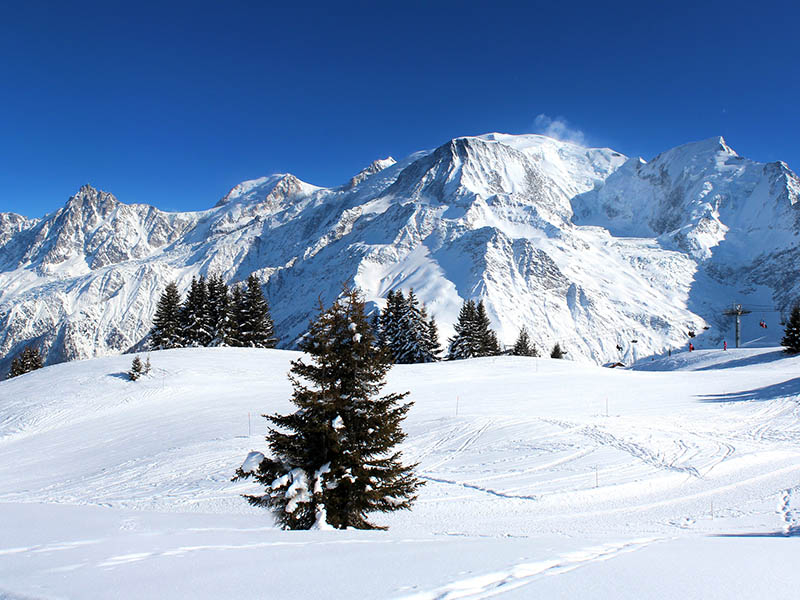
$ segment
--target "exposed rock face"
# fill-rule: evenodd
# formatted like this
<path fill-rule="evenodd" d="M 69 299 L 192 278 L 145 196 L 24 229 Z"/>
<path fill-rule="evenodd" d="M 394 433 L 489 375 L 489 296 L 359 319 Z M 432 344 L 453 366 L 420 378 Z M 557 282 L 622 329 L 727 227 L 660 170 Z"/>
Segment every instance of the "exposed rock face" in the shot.
<path fill-rule="evenodd" d="M 784 307 L 800 296 L 800 280 L 797 275 L 800 181 L 784 163 L 761 164 L 740 157 L 720 138 L 679 146 L 647 162 L 606 149 L 590 149 L 540 136 L 489 135 L 455 139 L 432 151 L 419 152 L 399 162 L 387 158 L 373 163 L 340 188 L 318 188 L 285 173 L 244 182 L 234 187 L 212 210 L 169 214 L 150 206 L 124 204 L 108 193 L 84 186 L 58 211 L 39 221 L 8 213 L 0 214 L 0 355 L 8 360 L 28 342 L 41 343 L 50 362 L 121 352 L 135 345 L 147 334 L 158 296 L 171 279 L 185 292 L 193 275 L 220 272 L 228 282 L 243 280 L 253 271 L 263 278 L 283 347 L 288 347 L 303 332 L 319 298 L 330 303 L 346 281 L 359 285 L 368 299 L 380 305 L 388 289 L 412 287 L 437 318 L 444 344 L 464 298 L 483 298 L 502 343 L 511 344 L 524 324 L 541 348 L 559 341 L 573 359 L 629 360 L 685 344 L 687 332 L 712 325 L 699 344 L 721 341 L 727 322 L 718 314 L 731 300 Z M 776 342 L 780 332 L 776 326 L 765 340 Z"/>

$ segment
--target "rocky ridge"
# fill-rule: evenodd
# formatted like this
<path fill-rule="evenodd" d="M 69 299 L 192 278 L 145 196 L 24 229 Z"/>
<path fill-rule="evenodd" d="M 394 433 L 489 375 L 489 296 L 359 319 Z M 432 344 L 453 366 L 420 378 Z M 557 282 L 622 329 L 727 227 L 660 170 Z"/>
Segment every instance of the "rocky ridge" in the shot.
<path fill-rule="evenodd" d="M 647 162 L 605 148 L 587 148 L 537 135 L 490 134 L 456 139 L 398 161 L 378 160 L 339 188 L 319 188 L 285 173 L 239 183 L 210 210 L 171 214 L 143 204 L 124 204 L 110 194 L 85 185 L 60 209 L 40 220 L 0 212 L 0 355 L 9 358 L 29 342 L 42 345 L 49 363 L 120 352 L 138 344 L 147 335 L 157 296 L 171 279 L 184 291 L 194 275 L 218 272 L 231 283 L 256 273 L 263 278 L 282 346 L 290 348 L 304 329 L 319 297 L 330 303 L 346 281 L 359 285 L 370 302 L 378 307 L 389 288 L 412 288 L 438 320 L 444 344 L 464 298 L 483 298 L 502 343 L 511 344 L 523 324 L 541 348 L 560 341 L 574 360 L 626 361 L 684 346 L 688 331 L 704 332 L 705 343 L 714 344 L 730 333 L 720 310 L 730 299 L 783 309 L 800 293 L 796 273 L 799 179 L 784 163 L 761 164 L 738 156 L 721 137 L 676 147 Z"/>

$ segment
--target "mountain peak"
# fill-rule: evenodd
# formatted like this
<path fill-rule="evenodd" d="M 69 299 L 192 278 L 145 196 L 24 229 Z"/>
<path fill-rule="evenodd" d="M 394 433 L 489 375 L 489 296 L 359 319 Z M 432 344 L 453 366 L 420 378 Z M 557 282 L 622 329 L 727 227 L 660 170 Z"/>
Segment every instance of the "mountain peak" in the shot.
<path fill-rule="evenodd" d="M 267 200 L 279 198 L 284 199 L 297 196 L 307 196 L 321 188 L 302 181 L 292 174 L 288 173 L 281 173 L 242 182 L 233 187 L 214 207 L 219 207 L 234 202 L 260 202 Z"/>
<path fill-rule="evenodd" d="M 352 189 L 369 177 L 393 165 L 397 162 L 393 157 L 390 156 L 384 159 L 375 159 L 369 166 L 365 168 L 352 178 L 346 185 L 346 189 Z"/>
<path fill-rule="evenodd" d="M 653 161 L 661 159 L 668 158 L 673 159 L 678 156 L 697 157 L 723 154 L 733 158 L 739 155 L 730 147 L 722 136 L 715 136 L 706 139 L 688 143 L 677 146 L 658 155 Z"/>
<path fill-rule="evenodd" d="M 70 197 L 64 207 L 71 209 L 78 209 L 86 207 L 95 207 L 101 204 L 109 204 L 113 205 L 119 202 L 112 194 L 97 189 L 88 183 L 81 186 L 76 194 Z"/>

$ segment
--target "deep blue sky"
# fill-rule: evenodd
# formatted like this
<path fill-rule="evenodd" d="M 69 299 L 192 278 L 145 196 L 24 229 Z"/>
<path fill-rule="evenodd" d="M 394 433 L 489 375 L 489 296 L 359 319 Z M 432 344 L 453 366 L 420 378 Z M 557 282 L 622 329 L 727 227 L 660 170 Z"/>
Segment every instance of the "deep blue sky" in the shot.
<path fill-rule="evenodd" d="M 379 156 L 402 157 L 416 150 L 436 146 L 455 136 L 489 132 L 528 133 L 537 131 L 536 115 L 566 119 L 591 145 L 610 146 L 626 154 L 650 157 L 677 144 L 722 134 L 739 154 L 761 161 L 784 160 L 800 171 L 800 10 L 788 2 L 599 3 L 447 2 L 304 2 L 296 8 L 265 2 L 18 2 L 0 9 L 0 209 L 39 217 L 58 208 L 85 182 L 114 193 L 123 202 L 146 202 L 168 210 L 208 209 L 238 181 L 286 171 L 317 185 L 338 185 Z"/>

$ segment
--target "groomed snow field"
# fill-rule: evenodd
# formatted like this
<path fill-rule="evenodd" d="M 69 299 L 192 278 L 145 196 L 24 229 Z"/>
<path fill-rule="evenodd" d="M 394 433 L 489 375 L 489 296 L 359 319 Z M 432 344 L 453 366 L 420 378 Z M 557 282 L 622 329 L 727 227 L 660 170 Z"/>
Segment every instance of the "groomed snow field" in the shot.
<path fill-rule="evenodd" d="M 133 383 L 127 379 L 131 355 L 59 364 L 0 383 L 0 595 L 1 599 L 58 598 L 92 599 L 109 598 L 375 598 L 424 600 L 466 598 L 797 598 L 800 581 L 800 358 L 787 357 L 778 348 L 678 353 L 625 371 L 567 361 L 505 357 L 393 367 L 386 391 L 412 391 L 403 454 L 426 483 L 413 510 L 376 517 L 389 531 L 281 531 L 266 511 L 248 506 L 240 494 L 260 491 L 254 483 L 232 483 L 229 478 L 251 450 L 265 451 L 266 413 L 291 411 L 288 365 L 299 353 L 279 350 L 208 348 L 152 352 L 152 373 Z"/>

